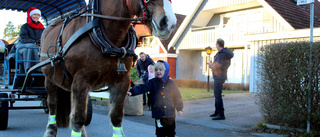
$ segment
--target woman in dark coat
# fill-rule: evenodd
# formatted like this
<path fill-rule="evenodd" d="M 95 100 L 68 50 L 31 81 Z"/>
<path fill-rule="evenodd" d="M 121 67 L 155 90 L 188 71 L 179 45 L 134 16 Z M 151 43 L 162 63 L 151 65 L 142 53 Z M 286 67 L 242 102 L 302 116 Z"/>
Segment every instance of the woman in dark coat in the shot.
<path fill-rule="evenodd" d="M 16 46 L 16 48 L 23 47 L 39 47 L 40 45 L 40 41 L 41 35 L 44 29 L 44 28 L 43 24 L 39 21 L 41 16 L 41 12 L 40 10 L 33 7 L 29 7 L 31 8 L 27 11 L 27 23 L 23 24 L 20 30 L 19 38 L 19 42 Z M 22 59 L 25 60 L 39 60 L 39 49 L 28 49 L 24 48 L 19 50 L 19 54 L 22 55 Z M 37 63 L 31 62 L 24 62 L 24 70 L 25 72 L 34 65 Z M 40 71 L 40 70 L 41 69 L 37 70 Z"/>
<path fill-rule="evenodd" d="M 176 133 L 175 132 L 175 110 L 177 110 L 180 117 L 183 113 L 182 111 L 183 105 L 182 98 L 178 88 L 173 80 L 169 79 L 169 65 L 167 62 L 160 60 L 155 65 L 155 73 L 156 77 L 139 86 L 131 88 L 128 93 L 129 96 L 132 95 L 142 94 L 150 91 L 151 103 L 152 118 L 155 118 L 156 134 L 159 137 L 174 137 Z"/>

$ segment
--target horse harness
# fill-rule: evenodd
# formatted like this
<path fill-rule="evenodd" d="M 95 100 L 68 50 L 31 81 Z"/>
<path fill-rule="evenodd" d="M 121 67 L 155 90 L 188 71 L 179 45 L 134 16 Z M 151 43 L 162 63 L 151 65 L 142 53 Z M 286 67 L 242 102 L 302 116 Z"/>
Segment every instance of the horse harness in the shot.
<path fill-rule="evenodd" d="M 123 72 L 127 71 L 124 65 L 124 58 L 128 57 L 137 56 L 134 51 L 138 43 L 137 37 L 134 29 L 132 25 L 130 27 L 126 37 L 126 40 L 121 48 L 116 47 L 107 37 L 102 25 L 101 18 L 106 19 L 114 20 L 133 21 L 139 21 L 143 22 L 145 20 L 150 19 L 150 15 L 146 8 L 146 5 L 149 0 L 140 0 L 140 5 L 142 9 L 144 17 L 132 18 L 128 18 L 109 16 L 101 15 L 100 13 L 99 0 L 90 0 L 90 1 L 86 9 L 79 14 L 79 10 L 64 19 L 64 22 L 59 35 L 57 42 L 58 51 L 55 55 L 51 56 L 48 53 L 44 55 L 40 53 L 40 56 L 45 56 L 49 58 L 49 59 L 39 63 L 29 69 L 26 76 L 22 89 L 23 92 L 26 88 L 25 85 L 28 80 L 31 73 L 38 68 L 45 66 L 51 63 L 54 67 L 53 62 L 59 61 L 58 62 L 65 75 L 64 75 L 61 86 L 64 82 L 66 76 L 69 81 L 73 80 L 72 76 L 66 69 L 64 61 L 65 61 L 65 56 L 68 51 L 74 42 L 80 38 L 84 33 L 89 33 L 90 38 L 94 44 L 96 48 L 100 49 L 103 54 L 108 57 L 114 57 L 119 58 L 118 63 L 118 67 L 117 72 Z M 73 18 L 79 17 L 80 16 L 87 16 L 87 23 L 73 34 L 69 39 L 66 44 L 62 48 L 61 38 L 62 40 L 62 34 L 65 27 Z M 128 8 L 128 0 L 126 0 L 127 6 Z"/>

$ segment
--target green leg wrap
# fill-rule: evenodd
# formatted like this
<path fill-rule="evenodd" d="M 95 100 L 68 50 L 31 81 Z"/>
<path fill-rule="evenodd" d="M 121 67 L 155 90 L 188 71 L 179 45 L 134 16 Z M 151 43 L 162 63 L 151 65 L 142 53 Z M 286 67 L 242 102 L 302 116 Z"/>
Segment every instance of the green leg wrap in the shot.
<path fill-rule="evenodd" d="M 81 137 L 82 133 L 80 132 L 76 132 L 73 130 L 72 129 L 71 136 L 72 137 Z"/>
<path fill-rule="evenodd" d="M 122 131 L 123 130 L 122 127 L 113 127 L 113 137 L 124 137 L 124 135 Z"/>
<path fill-rule="evenodd" d="M 48 124 L 56 124 L 56 115 L 49 115 Z"/>

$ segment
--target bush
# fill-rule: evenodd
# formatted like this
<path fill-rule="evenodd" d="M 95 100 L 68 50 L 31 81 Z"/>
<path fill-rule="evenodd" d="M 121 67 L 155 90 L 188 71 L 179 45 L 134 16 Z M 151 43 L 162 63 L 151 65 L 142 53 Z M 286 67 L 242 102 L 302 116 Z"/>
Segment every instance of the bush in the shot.
<path fill-rule="evenodd" d="M 260 48 L 257 62 L 258 78 L 257 85 L 259 93 L 258 95 L 259 99 L 258 104 L 260 106 L 264 119 L 267 123 L 298 128 L 306 128 L 307 124 L 308 113 L 307 111 L 308 101 L 309 65 L 309 42 L 292 42 L 290 43 L 282 43 L 263 46 Z M 315 131 L 320 131 L 320 79 L 320 42 L 313 43 L 313 59 L 312 76 L 311 110 L 312 115 L 311 118 L 311 129 Z"/>
<path fill-rule="evenodd" d="M 130 78 L 132 81 L 136 81 L 140 79 L 138 76 L 136 69 L 136 67 L 132 67 L 130 73 Z"/>

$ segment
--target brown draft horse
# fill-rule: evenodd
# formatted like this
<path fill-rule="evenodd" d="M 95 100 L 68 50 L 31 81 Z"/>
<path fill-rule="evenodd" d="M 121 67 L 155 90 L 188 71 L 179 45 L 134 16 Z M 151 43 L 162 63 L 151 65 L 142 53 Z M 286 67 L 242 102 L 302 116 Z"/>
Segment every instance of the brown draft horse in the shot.
<path fill-rule="evenodd" d="M 110 109 L 109 114 L 111 123 L 114 127 L 114 136 L 124 136 L 121 126 L 122 126 L 124 100 L 129 87 L 130 68 L 133 62 L 133 57 L 128 58 L 124 58 L 125 68 L 129 71 L 123 72 L 117 72 L 118 58 L 112 57 L 107 57 L 102 53 L 100 49 L 96 48 L 90 38 L 88 33 L 84 33 L 79 39 L 75 41 L 65 55 L 64 60 L 65 70 L 71 75 L 72 80 L 65 79 L 63 70 L 60 66 L 58 62 L 54 62 L 41 68 L 45 76 L 45 87 L 48 94 L 47 100 L 49 109 L 49 120 L 44 137 L 55 137 L 57 133 L 57 127 L 70 127 L 72 131 L 72 136 L 86 136 L 86 132 L 84 126 L 86 119 L 86 109 L 89 92 L 107 85 L 109 86 L 110 96 Z M 145 21 L 146 26 L 152 31 L 155 36 L 165 39 L 170 35 L 176 23 L 176 18 L 172 10 L 171 0 L 99 0 L 99 5 L 101 9 L 100 15 L 128 18 L 140 17 L 144 14 L 142 10 L 141 1 L 145 6 L 150 15 L 149 19 Z M 110 40 L 117 48 L 121 48 L 131 24 L 130 20 L 118 20 L 102 19 L 103 28 L 107 36 Z M 57 41 L 63 24 L 63 22 L 56 21 L 52 24 L 43 32 L 41 40 L 41 54 L 56 54 L 58 49 L 51 46 L 57 45 Z M 73 19 L 65 26 L 61 39 L 62 46 L 64 46 L 70 37 L 79 29 L 86 24 L 86 17 L 80 16 Z M 45 56 L 41 56 L 41 62 L 50 59 Z"/>

